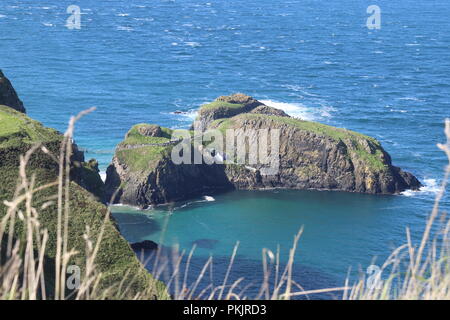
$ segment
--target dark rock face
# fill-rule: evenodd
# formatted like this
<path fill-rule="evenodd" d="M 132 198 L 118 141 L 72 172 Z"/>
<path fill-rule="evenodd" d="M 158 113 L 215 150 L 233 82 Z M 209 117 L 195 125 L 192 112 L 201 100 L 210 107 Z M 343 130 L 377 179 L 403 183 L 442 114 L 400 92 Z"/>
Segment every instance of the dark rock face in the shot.
<path fill-rule="evenodd" d="M 22 102 L 19 98 L 17 94 L 10 81 L 6 78 L 1 70 L 0 71 L 0 105 L 5 105 L 25 114 L 26 110 Z"/>
<path fill-rule="evenodd" d="M 112 164 L 108 169 L 106 185 L 107 193 L 112 194 L 118 192 L 117 202 L 143 207 L 176 201 L 233 189 L 256 189 L 277 188 L 331 190 L 377 194 L 394 194 L 409 189 L 417 190 L 422 185 L 413 175 L 392 165 L 391 158 L 377 140 L 358 133 L 313 122 L 304 121 L 290 117 L 282 111 L 264 105 L 250 97 L 240 94 L 220 98 L 200 110 L 198 121 L 201 125 L 196 128 L 217 129 L 223 133 L 227 129 L 238 129 L 245 132 L 257 129 L 280 130 L 278 163 L 276 172 L 270 175 L 264 174 L 266 166 L 261 164 L 247 165 L 226 162 L 222 164 L 188 164 L 174 165 L 170 156 L 172 145 L 160 151 L 153 147 L 127 157 L 117 151 Z M 150 165 L 142 166 L 147 160 Z M 197 152 L 192 145 L 192 153 Z M 225 106 L 221 103 L 232 103 Z"/>
<path fill-rule="evenodd" d="M 94 159 L 92 159 L 87 162 L 81 161 L 73 161 L 71 172 L 71 179 L 79 185 L 88 191 L 93 194 L 96 199 L 101 202 L 106 203 L 108 199 L 105 199 L 105 187 L 104 183 L 101 178 L 99 173 L 98 162 Z M 84 159 L 84 155 L 82 152 L 83 157 Z"/>
<path fill-rule="evenodd" d="M 222 191 L 232 190 L 233 186 L 229 182 L 226 176 L 223 165 L 187 164 L 175 165 L 171 160 L 169 156 L 164 156 L 159 161 L 154 168 L 147 173 L 139 172 L 134 172 L 127 163 L 121 162 L 118 157 L 114 157 L 113 162 L 107 169 L 106 190 L 107 197 L 111 198 L 117 190 L 113 203 L 124 203 L 144 208 L 150 205 L 186 200 L 206 194 Z"/>
<path fill-rule="evenodd" d="M 235 117 L 231 127 L 242 129 L 263 128 L 279 129 L 281 133 L 280 142 L 280 161 L 278 173 L 274 175 L 261 175 L 261 165 L 253 165 L 254 170 L 250 170 L 243 166 L 226 166 L 226 176 L 236 189 L 253 189 L 276 188 L 334 190 L 378 194 L 391 194 L 401 192 L 407 189 L 417 189 L 422 185 L 413 175 L 391 165 L 391 158 L 380 146 L 365 138 L 361 135 L 351 136 L 347 139 L 337 140 L 285 123 L 277 117 L 273 118 L 259 117 L 253 118 L 242 115 Z M 360 149 L 367 145 L 367 152 Z"/>

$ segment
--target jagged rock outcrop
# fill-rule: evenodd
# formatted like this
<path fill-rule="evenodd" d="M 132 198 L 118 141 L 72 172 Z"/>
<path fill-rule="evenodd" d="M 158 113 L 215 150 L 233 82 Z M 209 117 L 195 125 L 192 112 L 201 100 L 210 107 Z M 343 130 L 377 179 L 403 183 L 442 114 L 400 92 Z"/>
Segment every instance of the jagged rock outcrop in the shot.
<path fill-rule="evenodd" d="M 234 129 L 241 134 L 252 133 L 248 135 L 247 150 L 259 140 L 256 129 L 267 129 L 269 134 L 279 129 L 279 149 L 276 170 L 268 174 L 268 164 L 252 164 L 240 163 L 223 150 L 217 150 L 217 144 L 213 143 L 195 148 L 191 145 L 191 153 L 201 152 L 214 149 L 213 153 L 225 159 L 224 163 L 209 164 L 174 164 L 170 157 L 173 145 L 158 145 L 154 143 L 170 141 L 170 129 L 162 128 L 166 135 L 164 139 L 142 135 L 139 125 L 132 128 L 124 140 L 118 147 L 112 165 L 108 168 L 106 185 L 107 193 L 112 194 L 117 190 L 118 196 L 115 201 L 144 207 L 151 205 L 186 199 L 213 192 L 234 189 L 253 189 L 278 188 L 332 190 L 378 194 L 392 194 L 401 192 L 407 189 L 417 189 L 422 185 L 414 176 L 392 165 L 391 158 L 376 139 L 348 130 L 293 118 L 282 111 L 265 105 L 250 97 L 240 94 L 227 97 L 220 97 L 210 104 L 201 107 L 192 135 L 208 129 L 215 129 L 225 134 L 228 129 Z M 136 148 L 129 149 L 134 143 Z"/>
<path fill-rule="evenodd" d="M 0 72 L 0 105 L 5 105 L 25 114 L 26 110 L 22 102 L 19 98 L 16 92 L 8 78 L 5 77 L 1 69 Z"/>
<path fill-rule="evenodd" d="M 73 166 L 71 172 L 71 179 L 82 187 L 88 191 L 99 201 L 105 203 L 107 199 L 105 197 L 105 188 L 104 183 L 100 176 L 100 172 L 97 160 L 91 158 L 88 162 L 84 161 L 84 155 L 82 152 L 83 156 L 82 161 L 72 159 Z"/>
<path fill-rule="evenodd" d="M 223 96 L 219 97 L 214 101 L 208 104 L 203 105 L 199 110 L 199 113 L 197 118 L 193 125 L 193 129 L 201 131 L 205 130 L 211 122 L 217 119 L 228 118 L 236 115 L 242 113 L 251 111 L 257 107 L 263 105 L 262 103 L 252 98 L 241 93 L 237 93 L 229 96 Z"/>
<path fill-rule="evenodd" d="M 258 114 L 271 115 L 285 117 L 291 117 L 287 114 L 282 110 L 278 109 L 265 105 L 260 105 L 249 112 L 251 113 Z"/>

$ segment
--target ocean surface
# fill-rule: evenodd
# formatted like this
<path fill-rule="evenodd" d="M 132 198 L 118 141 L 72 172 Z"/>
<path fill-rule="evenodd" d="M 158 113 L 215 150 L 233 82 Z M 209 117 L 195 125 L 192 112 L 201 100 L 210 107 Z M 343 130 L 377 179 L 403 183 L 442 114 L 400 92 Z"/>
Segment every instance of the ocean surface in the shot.
<path fill-rule="evenodd" d="M 108 1 L 84 0 L 76 1 L 81 10 L 81 30 L 69 30 L 65 25 L 69 15 L 65 9 L 75 1 L 41 1 L 3 0 L 0 5 L 0 67 L 10 79 L 24 102 L 29 115 L 47 125 L 63 131 L 70 116 L 95 105 L 98 109 L 77 124 L 76 141 L 87 153 L 88 158 L 97 158 L 103 172 L 110 162 L 116 145 L 133 124 L 145 122 L 176 128 L 188 128 L 198 106 L 221 95 L 243 92 L 298 117 L 358 131 L 377 138 L 392 156 L 394 164 L 415 174 L 426 186 L 419 192 L 408 192 L 395 196 L 379 196 L 330 192 L 296 191 L 232 192 L 148 211 L 140 211 L 123 207 L 114 207 L 114 214 L 125 237 L 132 242 L 150 239 L 168 246 L 178 244 L 183 251 L 197 245 L 191 268 L 199 271 L 209 256 L 213 256 L 216 285 L 225 271 L 234 246 L 239 240 L 239 249 L 232 272 L 233 280 L 243 276 L 248 283 L 259 283 L 262 274 L 261 251 L 265 247 L 275 252 L 280 248 L 281 261 L 285 262 L 295 234 L 303 227 L 303 233 L 298 246 L 294 278 L 307 289 L 342 285 L 350 269 L 351 278 L 359 270 L 364 273 L 369 264 L 380 264 L 393 248 L 406 242 L 405 228 L 410 227 L 415 242 L 419 237 L 439 186 L 446 160 L 435 144 L 444 141 L 443 120 L 450 115 L 450 5 L 447 0 L 423 1 L 408 0 L 388 1 L 271 1 L 267 0 L 195 1 L 122 0 Z M 381 9 L 381 30 L 370 30 L 366 27 L 367 7 L 376 3 Z M 450 202 L 447 196 L 442 204 L 444 210 L 450 210 Z M 249 294 L 258 292 L 250 287 Z"/>

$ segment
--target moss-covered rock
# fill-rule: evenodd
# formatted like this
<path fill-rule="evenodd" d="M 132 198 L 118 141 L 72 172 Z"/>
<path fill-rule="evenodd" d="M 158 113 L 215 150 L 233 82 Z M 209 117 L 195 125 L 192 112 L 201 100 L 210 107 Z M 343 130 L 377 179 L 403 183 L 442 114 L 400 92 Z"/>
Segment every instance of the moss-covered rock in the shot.
<path fill-rule="evenodd" d="M 107 202 L 105 195 L 105 187 L 104 183 L 99 174 L 100 170 L 99 169 L 97 160 L 92 159 L 87 162 L 74 162 L 74 167 L 72 171 L 71 177 L 75 182 L 88 191 L 100 202 Z"/>
<path fill-rule="evenodd" d="M 20 156 L 28 151 L 32 145 L 38 143 L 44 146 L 34 153 L 27 168 L 27 174 L 35 175 L 37 185 L 43 185 L 47 183 L 57 181 L 58 167 L 57 159 L 62 139 L 62 135 L 55 130 L 44 127 L 40 123 L 29 118 L 25 115 L 6 106 L 0 106 L 0 217 L 4 216 L 6 209 L 4 202 L 13 198 L 17 182 L 19 161 Z M 71 164 L 72 169 L 71 176 L 73 180 L 70 184 L 70 193 L 69 242 L 68 249 L 74 249 L 77 253 L 71 260 L 69 264 L 76 264 L 83 272 L 86 262 L 86 244 L 84 236 L 88 229 L 91 239 L 95 243 L 107 212 L 106 206 L 96 200 L 94 195 L 87 190 L 98 191 L 97 196 L 101 197 L 103 185 L 99 177 L 97 164 L 95 160 L 84 162 L 83 155 L 74 147 Z M 139 262 L 129 244 L 120 234 L 113 220 L 107 220 L 104 234 L 95 263 L 102 275 L 100 283 L 101 288 L 110 288 L 108 298 L 117 298 L 116 290 L 124 279 L 129 289 L 123 298 L 131 298 L 139 293 L 149 298 L 165 297 L 163 285 L 152 278 Z M 49 237 L 46 253 L 48 263 L 45 269 L 48 293 L 52 295 L 54 270 L 52 265 L 56 254 L 57 210 L 55 201 L 51 201 L 57 193 L 57 187 L 51 187 L 35 193 L 32 204 L 39 211 L 39 221 L 42 227 L 48 229 Z M 15 237 L 19 239 L 24 236 L 23 227 L 19 220 L 15 228 Z"/>
<path fill-rule="evenodd" d="M 255 108 L 263 104 L 249 96 L 239 93 L 228 96 L 223 96 L 219 97 L 214 101 L 210 103 L 202 105 L 199 110 L 197 118 L 193 125 L 193 129 L 202 131 L 206 129 L 211 122 L 217 119 L 228 118 L 243 113 L 252 111 Z"/>
<path fill-rule="evenodd" d="M 258 114 L 271 115 L 285 117 L 291 117 L 287 114 L 282 110 L 271 107 L 264 105 L 260 105 L 249 112 L 251 113 Z"/>

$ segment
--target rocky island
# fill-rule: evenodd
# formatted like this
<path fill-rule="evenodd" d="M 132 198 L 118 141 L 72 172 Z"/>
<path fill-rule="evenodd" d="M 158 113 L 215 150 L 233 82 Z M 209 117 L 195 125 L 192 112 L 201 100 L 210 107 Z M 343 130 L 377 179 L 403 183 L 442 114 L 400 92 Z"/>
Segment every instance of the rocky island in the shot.
<path fill-rule="evenodd" d="M 376 194 L 395 194 L 408 189 L 418 190 L 422 185 L 417 178 L 393 165 L 390 156 L 376 139 L 356 132 L 291 117 L 281 110 L 270 107 L 244 94 L 235 94 L 228 96 L 223 96 L 208 104 L 201 106 L 196 120 L 190 129 L 192 135 L 212 129 L 224 132 L 229 129 L 241 130 L 262 129 L 272 130 L 277 129 L 281 132 L 279 144 L 279 169 L 276 174 L 268 175 L 263 174 L 261 165 L 251 166 L 226 162 L 210 164 L 174 164 L 170 156 L 175 144 L 171 139 L 172 130 L 153 124 L 139 124 L 130 129 L 125 138 L 118 146 L 112 163 L 107 170 L 106 193 L 108 197 L 116 192 L 115 202 L 144 207 L 181 200 L 212 193 L 236 189 L 264 189 L 273 188 L 331 190 Z M 200 151 L 192 146 L 192 154 Z"/>

